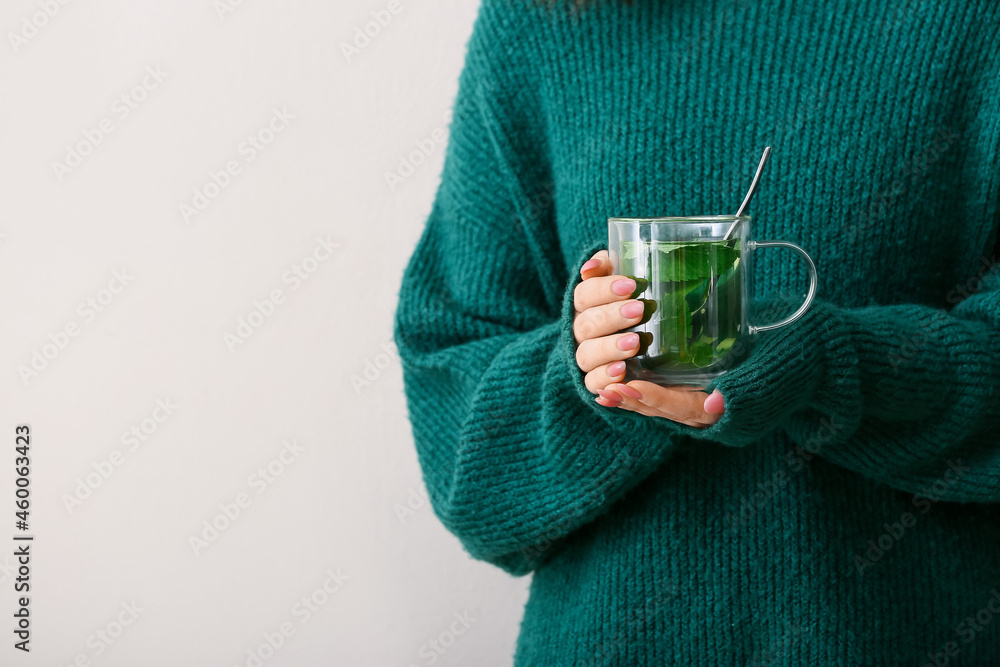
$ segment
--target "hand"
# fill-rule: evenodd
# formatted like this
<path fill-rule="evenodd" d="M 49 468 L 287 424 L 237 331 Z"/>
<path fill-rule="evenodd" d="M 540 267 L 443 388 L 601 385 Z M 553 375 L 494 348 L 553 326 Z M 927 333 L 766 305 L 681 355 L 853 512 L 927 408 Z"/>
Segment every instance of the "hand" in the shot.
<path fill-rule="evenodd" d="M 652 417 L 660 417 L 702 429 L 717 422 L 724 411 L 723 397 L 717 390 L 710 394 L 688 387 L 670 388 L 639 380 L 623 383 L 626 368 L 624 360 L 635 355 L 639 347 L 639 336 L 633 332 L 621 333 L 622 329 L 634 326 L 643 320 L 646 305 L 632 296 L 638 293 L 636 281 L 623 275 L 612 275 L 608 252 L 602 249 L 580 267 L 582 280 L 574 290 L 574 335 L 577 345 L 576 357 L 577 365 L 585 374 L 585 383 L 589 391 L 598 395 L 596 401 L 605 407 L 618 407 Z"/>

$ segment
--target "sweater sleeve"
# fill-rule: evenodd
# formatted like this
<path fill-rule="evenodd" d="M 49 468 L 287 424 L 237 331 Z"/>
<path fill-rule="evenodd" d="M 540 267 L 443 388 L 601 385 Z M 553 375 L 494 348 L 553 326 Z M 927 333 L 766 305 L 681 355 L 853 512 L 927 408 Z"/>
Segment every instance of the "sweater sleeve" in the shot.
<path fill-rule="evenodd" d="M 984 257 L 977 274 L 948 294 L 949 310 L 909 304 L 844 309 L 818 300 L 804 318 L 782 329 L 761 333 L 749 360 L 718 379 L 716 385 L 726 399 L 726 413 L 714 427 L 694 435 L 736 446 L 747 445 L 781 426 L 799 447 L 804 459 L 816 455 L 904 492 L 957 502 L 1000 502 L 1000 277 L 993 260 Z M 769 305 L 787 313 L 789 305 L 775 302 Z"/>
<path fill-rule="evenodd" d="M 582 242 L 571 250 L 578 263 L 566 268 L 555 225 L 555 209 L 533 102 L 525 96 L 532 88 L 514 62 L 493 65 L 491 58 L 511 56 L 499 44 L 516 43 L 490 20 L 485 2 L 470 41 L 453 114 L 442 179 L 424 229 L 403 275 L 393 332 L 401 359 L 409 416 L 423 476 L 435 514 L 472 555 L 518 575 L 531 571 L 558 549 L 570 533 L 599 515 L 646 477 L 669 455 L 679 436 L 655 421 L 600 406 L 586 389 L 576 362 L 572 330 L 573 290 L 579 280 L 578 267 L 598 248 Z"/>

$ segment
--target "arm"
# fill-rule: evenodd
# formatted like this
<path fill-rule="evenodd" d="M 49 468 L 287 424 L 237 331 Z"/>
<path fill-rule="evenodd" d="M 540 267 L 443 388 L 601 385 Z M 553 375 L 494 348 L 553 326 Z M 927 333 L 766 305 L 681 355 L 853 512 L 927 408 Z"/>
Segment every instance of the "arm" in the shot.
<path fill-rule="evenodd" d="M 653 471 L 673 450 L 672 433 L 653 420 L 615 413 L 598 405 L 584 386 L 575 359 L 573 290 L 580 278 L 575 271 L 594 251 L 581 245 L 571 280 L 558 244 L 552 207 L 546 204 L 543 146 L 532 123 L 529 83 L 509 79 L 518 68 L 494 66 L 490 58 L 511 56 L 492 44 L 501 42 L 481 13 L 472 38 L 456 102 L 442 180 L 423 233 L 403 277 L 393 331 L 402 359 L 406 396 L 417 450 L 434 512 L 473 556 L 493 563 L 516 575 L 535 569 L 575 529 L 594 519 Z"/>

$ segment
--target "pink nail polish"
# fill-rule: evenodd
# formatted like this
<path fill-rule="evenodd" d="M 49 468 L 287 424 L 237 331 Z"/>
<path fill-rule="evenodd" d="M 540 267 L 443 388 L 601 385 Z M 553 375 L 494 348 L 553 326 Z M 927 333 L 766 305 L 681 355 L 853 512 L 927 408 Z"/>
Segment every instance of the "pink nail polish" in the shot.
<path fill-rule="evenodd" d="M 608 367 L 607 372 L 610 377 L 617 377 L 625 373 L 626 365 L 624 361 L 620 361 L 612 363 Z"/>
<path fill-rule="evenodd" d="M 622 316 L 629 319 L 633 319 L 642 316 L 644 312 L 644 306 L 642 302 L 638 301 L 633 301 L 624 305 L 620 310 Z"/>
<path fill-rule="evenodd" d="M 638 346 L 639 342 L 639 335 L 634 333 L 630 333 L 622 336 L 618 339 L 617 344 L 618 348 L 623 351 L 628 351 Z"/>
<path fill-rule="evenodd" d="M 622 402 L 621 396 L 615 392 L 606 390 L 598 390 L 599 396 L 609 402 L 613 403 L 618 404 Z"/>
<path fill-rule="evenodd" d="M 612 290 L 615 294 L 620 296 L 632 294 L 636 288 L 636 284 L 634 280 L 630 279 L 620 279 L 612 283 Z"/>
<path fill-rule="evenodd" d="M 642 400 L 642 394 L 637 390 L 627 385 L 623 384 L 618 384 L 620 385 L 616 385 L 616 391 L 629 397 L 638 400 Z"/>
<path fill-rule="evenodd" d="M 584 263 L 581 267 L 580 271 L 582 273 L 600 266 L 600 261 L 595 259 L 591 259 Z"/>
<path fill-rule="evenodd" d="M 725 409 L 724 399 L 722 395 L 718 390 L 714 390 L 706 399 L 704 403 L 704 411 L 708 414 L 720 414 L 724 413 Z"/>

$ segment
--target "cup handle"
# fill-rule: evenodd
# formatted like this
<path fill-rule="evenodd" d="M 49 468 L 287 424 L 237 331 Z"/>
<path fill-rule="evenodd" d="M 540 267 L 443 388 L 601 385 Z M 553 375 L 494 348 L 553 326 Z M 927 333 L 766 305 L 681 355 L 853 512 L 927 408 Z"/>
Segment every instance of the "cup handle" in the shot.
<path fill-rule="evenodd" d="M 800 247 L 792 243 L 781 241 L 749 241 L 747 245 L 751 251 L 757 248 L 778 247 L 787 248 L 797 252 L 806 263 L 810 281 L 810 285 L 804 303 L 792 314 L 786 318 L 776 323 L 759 326 L 750 324 L 748 328 L 750 334 L 776 329 L 792 323 L 802 317 L 812 304 L 817 290 L 818 282 L 817 270 L 811 257 Z"/>

